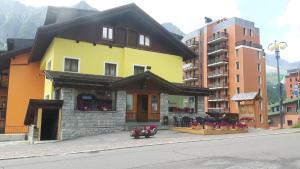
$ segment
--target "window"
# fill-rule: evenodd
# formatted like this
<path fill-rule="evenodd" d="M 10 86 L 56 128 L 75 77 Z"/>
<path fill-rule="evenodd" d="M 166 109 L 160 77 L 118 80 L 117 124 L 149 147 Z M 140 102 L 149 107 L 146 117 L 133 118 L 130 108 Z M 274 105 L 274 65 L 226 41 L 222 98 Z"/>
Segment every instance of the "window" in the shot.
<path fill-rule="evenodd" d="M 192 113 L 196 111 L 195 108 L 195 97 L 193 96 L 183 96 L 173 95 L 169 95 L 168 98 L 169 112 L 179 113 L 181 112 Z"/>
<path fill-rule="evenodd" d="M 261 99 L 259 102 L 259 107 L 262 112 L 263 107 Z"/>
<path fill-rule="evenodd" d="M 288 126 L 292 126 L 293 125 L 293 121 L 291 120 L 287 120 Z"/>
<path fill-rule="evenodd" d="M 157 95 L 152 95 L 151 98 L 151 108 L 152 112 L 158 112 L 158 100 L 159 100 Z"/>
<path fill-rule="evenodd" d="M 47 66 L 46 70 L 51 70 L 52 66 L 52 61 L 50 59 L 47 64 Z"/>
<path fill-rule="evenodd" d="M 117 69 L 117 64 L 111 63 L 105 63 L 105 75 L 110 76 L 116 76 L 117 74 L 116 75 Z"/>
<path fill-rule="evenodd" d="M 258 92 L 259 96 L 262 96 L 261 89 L 259 89 Z"/>
<path fill-rule="evenodd" d="M 256 51 L 257 55 L 257 59 L 260 59 L 260 51 Z"/>
<path fill-rule="evenodd" d="M 239 70 L 240 66 L 239 67 L 239 62 L 236 62 L 236 69 Z"/>
<path fill-rule="evenodd" d="M 246 28 L 243 28 L 243 34 L 246 35 Z"/>
<path fill-rule="evenodd" d="M 258 76 L 258 83 L 261 84 L 262 84 L 262 81 L 261 76 Z"/>
<path fill-rule="evenodd" d="M 290 78 L 290 82 L 292 82 L 292 78 Z"/>
<path fill-rule="evenodd" d="M 292 88 L 292 84 L 290 84 L 290 88 Z"/>
<path fill-rule="evenodd" d="M 257 64 L 257 68 L 258 72 L 261 72 L 261 64 Z"/>
<path fill-rule="evenodd" d="M 237 86 L 237 90 L 236 90 L 239 95 L 240 92 L 240 88 L 238 87 Z"/>
<path fill-rule="evenodd" d="M 142 34 L 140 34 L 139 37 L 139 45 L 148 46 L 150 46 L 150 38 L 149 37 Z"/>
<path fill-rule="evenodd" d="M 251 37 L 253 36 L 253 32 L 250 28 L 249 30 L 249 33 Z"/>
<path fill-rule="evenodd" d="M 82 90 L 78 90 L 79 95 L 77 95 L 77 109 L 81 111 L 115 111 L 116 109 L 116 92 L 114 92 L 107 90 L 91 90 L 87 92 L 86 90 L 80 91 Z"/>
<path fill-rule="evenodd" d="M 238 73 L 236 76 L 236 81 L 239 82 L 240 82 L 240 77 Z"/>
<path fill-rule="evenodd" d="M 263 123 L 263 117 L 260 113 L 260 122 Z"/>
<path fill-rule="evenodd" d="M 292 112 L 292 107 L 287 107 L 287 112 Z"/>
<path fill-rule="evenodd" d="M 145 72 L 145 66 L 140 66 L 134 65 L 134 75 Z"/>
<path fill-rule="evenodd" d="M 113 40 L 113 28 L 109 27 L 103 27 L 102 30 L 102 38 L 104 39 Z"/>
<path fill-rule="evenodd" d="M 239 55 L 239 49 L 236 49 L 236 57 L 240 56 Z"/>
<path fill-rule="evenodd" d="M 133 95 L 131 94 L 127 94 L 126 99 L 126 111 L 133 111 Z"/>
<path fill-rule="evenodd" d="M 69 72 L 79 72 L 79 59 L 69 58 L 65 58 L 64 63 L 64 71 Z"/>

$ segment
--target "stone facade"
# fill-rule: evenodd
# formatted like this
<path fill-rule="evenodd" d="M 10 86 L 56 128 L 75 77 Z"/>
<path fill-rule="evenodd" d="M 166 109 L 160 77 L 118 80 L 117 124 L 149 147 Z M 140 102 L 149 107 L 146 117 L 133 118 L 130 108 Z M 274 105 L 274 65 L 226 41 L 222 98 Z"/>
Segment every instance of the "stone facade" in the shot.
<path fill-rule="evenodd" d="M 126 101 L 126 91 L 117 91 L 116 111 L 100 112 L 102 111 L 80 111 L 75 109 L 76 105 L 76 101 L 77 93 L 76 89 L 70 88 L 62 88 L 61 93 L 61 99 L 65 100 L 62 107 L 61 130 L 61 136 L 62 140 L 74 138 L 82 136 L 96 135 L 99 134 L 108 133 L 119 130 L 124 130 L 125 121 Z"/>
<path fill-rule="evenodd" d="M 70 139 L 82 136 L 88 136 L 101 134 L 110 133 L 114 131 L 118 131 L 128 129 L 128 125 L 126 122 L 126 91 L 117 91 L 116 104 L 116 111 L 84 111 L 76 110 L 76 98 L 78 94 L 78 90 L 71 88 L 61 88 L 61 98 L 64 102 L 62 107 L 61 126 L 61 139 L 63 140 Z M 204 101 L 203 97 L 198 97 L 198 113 L 176 113 L 168 111 L 168 94 L 164 93 L 160 93 L 160 123 L 156 123 L 160 128 L 169 127 L 167 126 L 163 126 L 163 119 L 166 115 L 169 121 L 169 125 L 173 125 L 173 117 L 176 116 L 188 116 L 194 118 L 198 116 L 204 116 L 204 111 L 203 107 Z M 151 123 L 149 122 L 144 124 Z"/>

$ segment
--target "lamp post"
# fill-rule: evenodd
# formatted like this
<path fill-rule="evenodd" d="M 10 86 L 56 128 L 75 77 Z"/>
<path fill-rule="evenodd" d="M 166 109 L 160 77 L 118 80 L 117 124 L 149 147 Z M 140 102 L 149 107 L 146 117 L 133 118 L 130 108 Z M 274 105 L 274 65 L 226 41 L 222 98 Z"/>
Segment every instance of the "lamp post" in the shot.
<path fill-rule="evenodd" d="M 277 62 L 277 71 L 278 85 L 279 101 L 280 120 L 280 127 L 282 130 L 283 126 L 284 118 L 282 108 L 283 101 L 282 94 L 282 86 L 280 80 L 280 75 L 279 64 L 280 54 L 280 50 L 284 50 L 287 46 L 287 43 L 285 42 L 277 42 L 275 39 L 275 42 L 270 44 L 269 43 L 268 49 L 271 51 L 275 51 L 275 55 Z"/>

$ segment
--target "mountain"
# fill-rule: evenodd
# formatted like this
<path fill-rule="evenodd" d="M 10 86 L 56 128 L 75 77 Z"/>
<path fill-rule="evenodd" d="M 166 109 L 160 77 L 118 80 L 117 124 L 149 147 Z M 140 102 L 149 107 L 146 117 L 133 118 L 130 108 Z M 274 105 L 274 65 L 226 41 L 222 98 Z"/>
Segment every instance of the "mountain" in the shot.
<path fill-rule="evenodd" d="M 92 7 L 84 1 L 83 0 L 81 1 L 77 4 L 71 7 L 73 8 L 87 10 L 93 10 L 97 11 L 97 9 Z"/>
<path fill-rule="evenodd" d="M 0 0 L 0 51 L 6 49 L 6 39 L 9 38 L 34 38 L 35 33 L 38 27 L 43 26 L 46 17 L 47 7 L 35 7 L 27 6 L 15 0 Z M 72 7 L 75 8 L 87 10 L 98 10 L 88 5 L 85 1 L 82 1 Z"/>
<path fill-rule="evenodd" d="M 46 7 L 39 7 L 39 8 L 27 6 L 17 1 L 9 0 L 1 0 L 0 3 L 0 50 L 6 48 L 6 39 L 9 38 L 32 38 L 34 35 L 37 28 L 43 24 L 46 13 Z"/>
<path fill-rule="evenodd" d="M 166 23 L 165 23 L 160 24 L 170 32 L 178 35 L 184 36 L 186 34 L 182 32 L 178 27 L 173 24 L 169 22 Z"/>
<path fill-rule="evenodd" d="M 281 58 L 279 61 L 280 70 L 283 72 L 286 72 L 286 70 L 291 69 L 300 68 L 300 61 L 296 62 L 292 62 L 292 63 L 285 60 Z M 276 72 L 277 70 L 277 63 L 276 59 L 274 55 L 266 54 L 265 59 L 266 59 L 267 71 L 268 72 Z"/>

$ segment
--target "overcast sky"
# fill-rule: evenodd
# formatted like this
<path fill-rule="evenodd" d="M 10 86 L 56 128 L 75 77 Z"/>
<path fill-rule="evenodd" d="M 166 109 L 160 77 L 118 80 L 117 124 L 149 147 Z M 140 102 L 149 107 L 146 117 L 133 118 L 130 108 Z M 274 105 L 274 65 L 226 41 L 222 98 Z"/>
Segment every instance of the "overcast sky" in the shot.
<path fill-rule="evenodd" d="M 99 10 L 103 10 L 122 5 L 134 2 L 135 3 L 160 23 L 171 22 L 180 28 L 185 33 L 190 32 L 200 27 L 204 24 L 204 17 L 207 16 L 216 19 L 235 16 L 250 20 L 254 22 L 261 32 L 261 42 L 267 52 L 267 45 L 275 40 L 280 41 L 285 41 L 288 43 L 288 47 L 281 53 L 283 58 L 291 62 L 300 60 L 300 55 L 297 49 L 300 48 L 298 40 L 300 39 L 300 19 L 297 17 L 300 16 L 300 0 L 85 0 L 89 5 Z M 18 0 L 29 6 L 45 6 L 49 5 L 56 6 L 71 6 L 79 2 L 81 0 Z"/>

